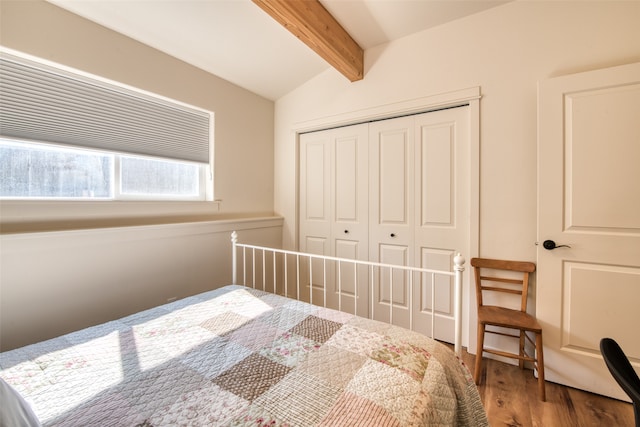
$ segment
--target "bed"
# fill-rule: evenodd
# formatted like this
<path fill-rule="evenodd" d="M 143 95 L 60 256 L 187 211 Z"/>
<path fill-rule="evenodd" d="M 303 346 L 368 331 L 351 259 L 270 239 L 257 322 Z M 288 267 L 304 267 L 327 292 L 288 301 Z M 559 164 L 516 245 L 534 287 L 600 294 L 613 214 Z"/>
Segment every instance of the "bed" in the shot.
<path fill-rule="evenodd" d="M 456 353 L 443 344 L 410 329 L 366 318 L 327 306 L 327 282 L 336 281 L 331 289 L 342 289 L 341 274 L 351 264 L 356 282 L 358 269 L 365 269 L 366 282 L 376 286 L 375 262 L 356 266 L 346 259 L 323 257 L 323 268 L 333 261 L 333 273 L 313 271 L 314 260 L 301 267 L 303 254 L 240 244 L 233 238 L 233 279 L 233 284 L 43 342 L 0 353 L 3 426 L 17 413 L 25 420 L 36 418 L 45 426 L 269 426 L 399 426 L 427 425 L 486 426 L 488 422 L 472 376 Z M 292 293 L 299 297 L 308 288 L 308 299 L 313 298 L 316 275 L 322 278 L 324 289 L 314 303 L 290 298 Z M 441 274 L 454 278 L 456 273 L 417 269 L 418 276 Z M 413 281 L 414 272 L 404 271 L 403 280 Z M 19 404 L 11 412 L 9 395 Z M 311 286 L 300 280 L 301 270 Z"/>

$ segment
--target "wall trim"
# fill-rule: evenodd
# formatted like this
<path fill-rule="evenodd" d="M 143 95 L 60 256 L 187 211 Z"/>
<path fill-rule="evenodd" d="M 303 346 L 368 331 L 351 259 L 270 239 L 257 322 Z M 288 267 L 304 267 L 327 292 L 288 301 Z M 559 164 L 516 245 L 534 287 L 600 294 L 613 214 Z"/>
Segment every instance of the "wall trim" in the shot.
<path fill-rule="evenodd" d="M 75 246 L 86 244 L 85 239 L 89 242 L 94 242 L 98 238 L 101 243 L 112 241 L 122 242 L 164 238 L 175 236 L 202 235 L 216 233 L 229 233 L 229 243 L 231 239 L 231 231 L 237 231 L 277 227 L 282 227 L 284 221 L 282 217 L 273 216 L 269 217 L 243 218 L 207 221 L 159 224 L 129 226 L 119 227 L 79 229 L 8 234 L 0 234 L 0 242 L 19 241 L 30 242 L 37 241 L 41 245 L 48 241 L 55 241 L 57 246 L 61 245 L 56 239 L 63 236 L 71 236 L 75 238 L 67 242 L 68 245 Z"/>
<path fill-rule="evenodd" d="M 359 123 L 392 118 L 397 116 L 420 113 L 438 109 L 462 105 L 481 98 L 481 92 L 479 86 L 457 90 L 399 102 L 381 105 L 356 111 L 327 116 L 320 118 L 294 123 L 292 129 L 296 134 L 327 129 L 333 127 L 345 126 Z"/>

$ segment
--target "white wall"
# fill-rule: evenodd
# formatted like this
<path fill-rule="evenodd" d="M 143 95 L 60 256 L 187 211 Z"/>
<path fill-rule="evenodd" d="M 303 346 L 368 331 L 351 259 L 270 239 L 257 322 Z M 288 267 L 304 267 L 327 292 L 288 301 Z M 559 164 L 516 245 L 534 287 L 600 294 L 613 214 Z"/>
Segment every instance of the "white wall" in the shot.
<path fill-rule="evenodd" d="M 297 155 L 295 129 L 304 123 L 330 123 L 373 109 L 383 109 L 389 105 L 477 86 L 481 86 L 480 120 L 480 256 L 536 261 L 536 219 L 537 81 L 556 76 L 640 61 L 640 1 L 516 1 L 502 6 L 365 51 L 365 78 L 352 84 L 334 70 L 328 70 L 276 102 L 275 141 L 275 211 L 285 217 L 284 246 L 296 246 L 296 169 Z M 475 337 L 469 337 L 474 342 L 469 347 L 475 351 Z M 465 254 L 468 258 L 477 254 Z"/>
<path fill-rule="evenodd" d="M 480 118 L 481 194 L 480 251 L 482 255 L 535 260 L 536 222 L 536 82 L 550 77 L 640 61 L 640 1 L 516 1 L 505 5 L 365 51 L 365 79 L 352 84 L 334 70 L 328 70 L 276 102 L 275 179 L 275 211 L 286 217 L 284 245 L 295 246 L 296 220 L 296 139 L 292 130 L 300 123 L 325 119 L 329 123 L 344 115 L 371 108 L 476 86 L 481 86 Z"/>
<path fill-rule="evenodd" d="M 0 282 L 0 349 L 3 351 L 118 318 L 138 311 L 209 290 L 231 283 L 231 232 L 237 230 L 240 242 L 277 247 L 281 246 L 282 220 L 276 218 L 202 222 L 36 233 L 0 234 L 1 259 Z"/>

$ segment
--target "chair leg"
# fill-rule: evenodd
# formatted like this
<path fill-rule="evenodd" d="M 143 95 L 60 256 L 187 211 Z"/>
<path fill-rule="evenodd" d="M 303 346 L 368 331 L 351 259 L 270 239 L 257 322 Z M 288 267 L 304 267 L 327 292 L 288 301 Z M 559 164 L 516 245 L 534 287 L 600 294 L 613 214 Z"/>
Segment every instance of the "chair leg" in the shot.
<path fill-rule="evenodd" d="M 478 322 L 477 343 L 477 350 L 476 354 L 474 376 L 475 382 L 478 386 L 480 383 L 482 362 L 485 326 Z"/>
<path fill-rule="evenodd" d="M 536 365 L 538 373 L 538 391 L 539 397 L 541 401 L 546 401 L 546 396 L 544 374 L 544 362 L 543 351 L 542 332 L 536 334 Z"/>
<path fill-rule="evenodd" d="M 523 359 L 525 355 L 525 332 L 524 330 L 520 330 L 519 347 L 519 353 L 520 357 L 519 362 L 519 367 L 522 371 L 524 368 L 524 359 Z"/>

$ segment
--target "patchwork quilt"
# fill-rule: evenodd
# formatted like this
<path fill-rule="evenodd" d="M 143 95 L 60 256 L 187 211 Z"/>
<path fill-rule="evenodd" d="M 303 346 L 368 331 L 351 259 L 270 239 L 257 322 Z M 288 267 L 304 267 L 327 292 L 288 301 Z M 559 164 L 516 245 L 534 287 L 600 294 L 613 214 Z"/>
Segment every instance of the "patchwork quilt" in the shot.
<path fill-rule="evenodd" d="M 468 370 L 450 349 L 424 336 L 405 329 L 239 286 L 227 286 L 67 335 L 0 354 L 0 376 L 24 397 L 44 426 L 327 426 L 487 426 L 488 422 L 476 387 Z"/>

